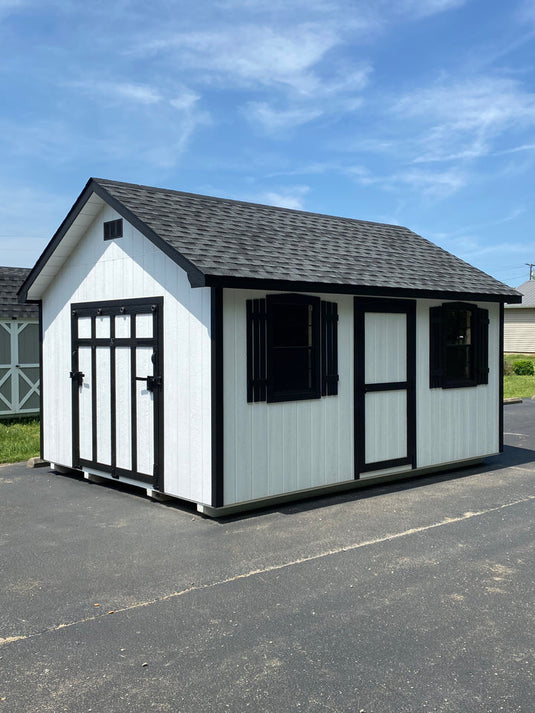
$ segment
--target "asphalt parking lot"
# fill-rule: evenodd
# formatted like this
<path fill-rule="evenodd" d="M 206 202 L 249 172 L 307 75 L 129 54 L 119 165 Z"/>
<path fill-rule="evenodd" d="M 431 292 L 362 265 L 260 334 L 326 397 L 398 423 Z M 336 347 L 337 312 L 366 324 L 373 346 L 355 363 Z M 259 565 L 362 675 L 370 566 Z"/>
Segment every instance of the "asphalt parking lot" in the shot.
<path fill-rule="evenodd" d="M 0 713 L 109 713 L 161 711 L 192 713 L 211 711 L 323 711 L 349 713 L 532 713 L 535 709 L 534 660 L 534 605 L 535 402 L 526 401 L 505 407 L 506 451 L 480 466 L 287 505 L 220 520 L 205 519 L 185 505 L 154 503 L 133 489 L 91 484 L 79 478 L 18 465 L 0 467 Z"/>

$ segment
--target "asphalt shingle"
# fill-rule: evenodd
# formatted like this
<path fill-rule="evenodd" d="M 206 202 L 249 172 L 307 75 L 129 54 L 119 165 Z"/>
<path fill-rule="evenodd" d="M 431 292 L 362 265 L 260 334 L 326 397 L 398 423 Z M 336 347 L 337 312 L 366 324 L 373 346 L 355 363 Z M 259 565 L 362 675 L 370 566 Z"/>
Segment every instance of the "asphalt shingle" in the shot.
<path fill-rule="evenodd" d="M 26 268 L 6 267 L 0 267 L 0 319 L 38 319 L 38 309 L 36 305 L 31 304 L 19 303 L 17 295 L 17 292 L 28 275 L 30 270 Z"/>
<path fill-rule="evenodd" d="M 385 287 L 392 289 L 476 293 L 500 296 L 515 296 L 514 290 L 404 227 L 249 203 L 102 179 L 92 180 L 135 215 L 145 225 L 207 276 L 226 278 L 268 279 L 370 288 Z"/>

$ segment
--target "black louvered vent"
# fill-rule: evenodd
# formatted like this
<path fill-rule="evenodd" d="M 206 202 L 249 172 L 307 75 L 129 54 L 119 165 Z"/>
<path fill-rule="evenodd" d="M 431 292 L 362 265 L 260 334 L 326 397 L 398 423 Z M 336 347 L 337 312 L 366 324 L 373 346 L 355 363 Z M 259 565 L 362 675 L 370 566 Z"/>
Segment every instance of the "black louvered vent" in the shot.
<path fill-rule="evenodd" d="M 247 314 L 247 402 L 265 401 L 267 397 L 266 343 L 266 328 L 267 316 L 265 299 L 247 300 L 246 306 Z"/>
<path fill-rule="evenodd" d="M 337 303 L 322 301 L 321 306 L 322 353 L 322 396 L 338 395 L 338 383 L 339 379 L 338 370 L 338 307 Z"/>
<path fill-rule="evenodd" d="M 103 232 L 104 240 L 111 240 L 123 237 L 123 219 L 116 219 L 118 220 L 107 221 L 103 223 Z"/>

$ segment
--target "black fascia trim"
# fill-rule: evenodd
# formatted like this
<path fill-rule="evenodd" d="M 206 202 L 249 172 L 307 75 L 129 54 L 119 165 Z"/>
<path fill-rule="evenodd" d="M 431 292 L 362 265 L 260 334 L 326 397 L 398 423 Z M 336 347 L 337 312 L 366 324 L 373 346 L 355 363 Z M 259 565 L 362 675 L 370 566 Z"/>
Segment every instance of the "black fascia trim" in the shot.
<path fill-rule="evenodd" d="M 111 207 L 131 224 L 165 254 L 187 273 L 191 286 L 196 287 L 205 286 L 205 277 L 204 273 L 149 227 L 128 208 L 104 188 L 97 182 L 92 179 L 92 191 L 107 202 Z"/>
<path fill-rule="evenodd" d="M 499 452 L 502 453 L 504 449 L 504 387 L 503 383 L 504 371 L 504 305 L 500 304 L 499 327 Z"/>
<path fill-rule="evenodd" d="M 192 287 L 205 286 L 268 291 L 272 290 L 277 291 L 335 294 L 346 294 L 390 298 L 425 299 L 465 300 L 500 303 L 518 303 L 522 302 L 522 297 L 514 294 L 491 294 L 487 293 L 405 288 L 392 288 L 384 286 L 364 286 L 356 284 L 340 284 L 317 282 L 282 280 L 267 278 L 258 278 L 223 276 L 206 274 L 201 285 L 192 285 Z"/>
<path fill-rule="evenodd" d="M 222 507 L 224 503 L 224 466 L 223 462 L 224 448 L 224 426 L 223 419 L 224 415 L 223 404 L 224 394 L 223 375 L 223 289 L 219 287 L 211 287 L 211 416 L 212 438 L 212 507 Z"/>
<path fill-rule="evenodd" d="M 39 426 L 40 432 L 40 457 L 43 461 L 44 446 L 43 409 L 43 341 L 44 336 L 43 329 L 42 304 L 42 300 L 38 300 L 38 323 L 39 345 L 39 406 L 40 422 Z"/>
<path fill-rule="evenodd" d="M 25 280 L 17 292 L 18 300 L 21 303 L 34 301 L 26 299 L 29 290 L 64 237 L 93 193 L 100 197 L 152 242 L 177 264 L 185 270 L 192 287 L 205 286 L 205 274 L 159 236 L 97 182 L 94 178 L 90 178 L 64 220 L 48 244 Z"/>
<path fill-rule="evenodd" d="M 36 263 L 25 280 L 22 284 L 17 293 L 19 302 L 33 302 L 27 299 L 27 292 L 33 284 L 55 250 L 92 194 L 93 190 L 91 186 L 92 179 L 89 180 L 58 229 L 38 259 Z"/>

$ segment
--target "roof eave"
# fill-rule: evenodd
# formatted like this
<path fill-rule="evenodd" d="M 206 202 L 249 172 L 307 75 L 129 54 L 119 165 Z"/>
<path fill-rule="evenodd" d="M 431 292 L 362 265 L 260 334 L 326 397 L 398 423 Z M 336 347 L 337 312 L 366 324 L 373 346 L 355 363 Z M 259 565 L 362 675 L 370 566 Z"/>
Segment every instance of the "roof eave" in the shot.
<path fill-rule="evenodd" d="M 514 292 L 501 294 L 472 291 L 457 291 L 426 289 L 402 288 L 353 284 L 283 280 L 272 278 L 253 278 L 207 274 L 203 282 L 203 286 L 242 289 L 271 290 L 362 295 L 406 298 L 462 300 L 502 303 L 514 303 L 521 302 L 521 294 Z"/>
<path fill-rule="evenodd" d="M 40 295 L 28 300 L 28 293 L 33 285 L 90 198 L 94 194 L 98 196 L 108 204 L 137 229 L 172 260 L 186 271 L 190 283 L 195 287 L 204 286 L 205 277 L 203 272 L 159 236 L 132 212 L 97 182 L 94 178 L 90 178 L 69 212 L 17 292 L 19 302 L 38 302 Z"/>

